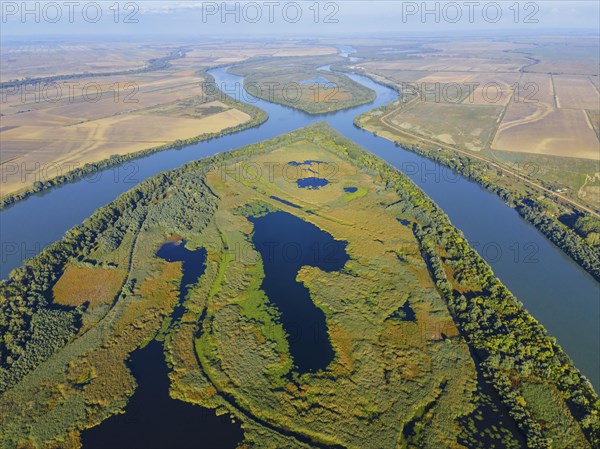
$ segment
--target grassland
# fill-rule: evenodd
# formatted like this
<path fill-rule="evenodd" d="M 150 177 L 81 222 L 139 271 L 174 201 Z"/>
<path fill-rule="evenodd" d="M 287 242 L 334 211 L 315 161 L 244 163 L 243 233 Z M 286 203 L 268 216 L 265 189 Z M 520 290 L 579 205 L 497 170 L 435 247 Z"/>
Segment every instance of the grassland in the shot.
<path fill-rule="evenodd" d="M 173 397 L 233 415 L 243 424 L 244 439 L 240 447 L 465 448 L 592 448 L 598 441 L 598 398 L 558 346 L 508 292 L 440 210 L 409 179 L 320 123 L 293 133 L 196 162 L 145 181 L 93 215 L 62 240 L 12 273 L 11 281 L 2 283 L 1 321 L 23 324 L 22 331 L 6 328 L 12 340 L 25 344 L 24 352 L 3 339 L 0 408 L 0 445 L 7 448 L 79 448 L 79 433 L 123 409 L 136 384 L 124 361 L 132 351 L 157 335 L 165 343 Z M 253 226 L 248 217 L 276 210 L 287 212 L 346 242 L 349 259 L 340 271 L 327 272 L 304 265 L 296 278 L 309 290 L 312 301 L 324 312 L 328 338 L 336 357 L 325 370 L 302 374 L 295 372 L 287 336 L 278 318 L 278 312 L 260 287 L 264 274 L 262 261 L 251 241 Z M 84 265 L 84 275 L 97 280 L 98 270 L 118 270 L 127 275 L 115 301 L 88 308 L 64 309 L 83 321 L 66 340 L 48 342 L 52 349 L 34 360 L 28 341 L 28 326 L 40 326 L 39 320 L 22 321 L 19 314 L 37 315 L 53 308 L 38 296 L 72 278 L 76 264 Z M 188 292 L 180 320 L 169 319 L 178 298 L 182 273 L 181 262 L 169 263 L 155 256 L 158 247 L 174 238 L 186 240 L 189 249 L 204 247 L 207 252 L 206 270 Z M 297 178 L 315 173 L 289 162 L 320 160 L 318 176 L 330 182 L 320 189 L 298 189 Z M 247 167 L 266 167 L 260 176 Z M 552 442 L 541 430 L 551 429 Z M 71 281 L 82 292 L 88 287 Z M 298 208 L 273 199 L 277 196 Z"/>
<path fill-rule="evenodd" d="M 112 268 L 98 268 L 73 265 L 69 265 L 65 270 L 63 274 L 53 287 L 53 303 L 61 305 L 75 307 L 82 305 L 87 302 L 91 310 L 98 305 L 109 304 L 114 301 L 122 286 L 126 273 L 125 271 Z"/>

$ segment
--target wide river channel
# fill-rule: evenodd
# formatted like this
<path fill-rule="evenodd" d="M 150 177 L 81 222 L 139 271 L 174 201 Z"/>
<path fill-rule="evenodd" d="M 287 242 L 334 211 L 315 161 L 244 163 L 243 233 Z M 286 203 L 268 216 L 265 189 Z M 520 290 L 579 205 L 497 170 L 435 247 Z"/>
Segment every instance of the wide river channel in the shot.
<path fill-rule="evenodd" d="M 319 121 L 325 121 L 343 135 L 403 171 L 446 212 L 455 226 L 462 230 L 468 240 L 489 263 L 497 276 L 558 341 L 598 391 L 600 384 L 600 285 L 495 195 L 444 167 L 355 126 L 352 121 L 357 115 L 395 100 L 397 92 L 366 77 L 352 74 L 351 79 L 377 92 L 376 99 L 372 103 L 337 112 L 315 116 L 255 98 L 242 92 L 243 78 L 227 73 L 227 67 L 209 70 L 219 87 L 239 100 L 253 104 L 269 113 L 269 119 L 261 126 L 209 141 L 155 153 L 96 174 L 92 177 L 63 185 L 18 203 L 0 212 L 1 248 L 1 276 L 6 279 L 10 271 L 51 243 L 61 238 L 66 231 L 144 179 L 163 171 L 178 167 L 187 162 L 274 137 Z"/>

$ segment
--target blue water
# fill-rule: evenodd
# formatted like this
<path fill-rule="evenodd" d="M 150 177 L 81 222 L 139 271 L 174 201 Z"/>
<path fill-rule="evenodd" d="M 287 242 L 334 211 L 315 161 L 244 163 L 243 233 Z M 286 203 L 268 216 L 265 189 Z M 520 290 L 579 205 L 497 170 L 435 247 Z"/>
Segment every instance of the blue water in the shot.
<path fill-rule="evenodd" d="M 375 107 L 394 101 L 398 97 L 396 92 L 363 76 L 350 75 L 353 80 L 375 91 L 378 97 L 372 103 L 341 111 L 315 116 L 246 95 L 238 99 L 255 105 L 269 113 L 269 120 L 259 127 L 186 147 L 157 153 L 99 173 L 93 178 L 64 185 L 28 199 L 0 212 L 1 238 L 0 273 L 5 279 L 10 270 L 20 265 L 25 257 L 31 257 L 52 242 L 62 237 L 66 231 L 140 181 L 159 172 L 177 167 L 187 162 L 280 135 L 318 121 L 324 121 L 349 139 L 384 159 L 404 172 L 446 212 L 455 226 L 462 230 L 470 244 L 489 262 L 495 273 L 557 340 L 598 390 L 600 383 L 600 292 L 598 283 L 496 196 L 447 168 L 356 127 L 353 123 L 354 117 Z M 242 84 L 243 78 L 227 73 L 227 67 L 209 71 L 220 86 L 232 93 Z"/>
<path fill-rule="evenodd" d="M 353 193 L 357 191 L 358 189 L 359 188 L 355 187 L 349 186 L 351 187 L 346 187 L 344 188 L 344 192 L 349 193 Z"/>
<path fill-rule="evenodd" d="M 298 272 L 303 266 L 315 266 L 327 272 L 340 270 L 349 259 L 345 249 L 347 243 L 334 240 L 332 236 L 321 230 L 314 225 L 288 213 L 278 211 L 257 218 L 249 217 L 254 226 L 252 240 L 263 261 L 265 275 L 261 288 L 280 312 L 280 321 L 287 334 L 290 351 L 297 372 L 301 374 L 325 369 L 333 359 L 335 354 L 329 340 L 324 313 L 312 302 L 309 290 L 300 282 L 296 280 Z"/>
<path fill-rule="evenodd" d="M 310 166 L 314 164 L 321 164 L 325 163 L 323 161 L 313 160 L 307 160 L 300 162 L 296 161 L 292 161 L 288 162 L 288 165 L 293 166 L 304 166 L 302 165 Z"/>
<path fill-rule="evenodd" d="M 324 178 L 312 177 L 308 177 L 304 178 L 301 178 L 296 181 L 298 187 L 300 188 L 311 189 L 315 190 L 325 186 L 329 184 L 328 180 Z"/>
<path fill-rule="evenodd" d="M 227 414 L 219 416 L 212 410 L 196 406 L 185 402 L 174 400 L 169 396 L 169 385 L 168 370 L 164 357 L 162 345 L 158 341 L 153 341 L 145 347 L 134 352 L 128 364 L 139 385 L 125 408 L 125 414 L 115 415 L 107 419 L 100 425 L 82 432 L 82 440 L 84 449 L 227 449 L 235 449 L 242 440 L 243 432 L 239 422 L 234 423 Z"/>
<path fill-rule="evenodd" d="M 194 250 L 188 250 L 185 246 L 186 240 L 169 242 L 162 245 L 157 252 L 157 256 L 169 262 L 182 262 L 182 277 L 180 287 L 179 301 L 173 312 L 172 317 L 173 321 L 177 321 L 182 317 L 185 310 L 183 303 L 191 286 L 197 283 L 200 277 L 204 272 L 206 266 L 205 263 L 207 254 L 205 249 L 201 248 Z"/>

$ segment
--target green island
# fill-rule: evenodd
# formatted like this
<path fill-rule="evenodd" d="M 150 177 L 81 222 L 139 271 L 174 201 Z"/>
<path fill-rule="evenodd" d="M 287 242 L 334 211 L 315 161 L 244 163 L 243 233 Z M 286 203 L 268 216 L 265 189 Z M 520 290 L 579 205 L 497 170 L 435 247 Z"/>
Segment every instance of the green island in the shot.
<path fill-rule="evenodd" d="M 171 397 L 233 416 L 242 425 L 244 436 L 238 448 L 592 448 L 600 446 L 600 399 L 556 342 L 505 287 L 445 215 L 408 177 L 320 122 L 291 133 L 204 159 L 149 178 L 94 214 L 0 282 L 0 357 L 8 362 L 0 368 L 0 446 L 4 448 L 79 448 L 83 431 L 122 411 L 136 388 L 136 379 L 125 364 L 131 353 L 155 339 L 162 343 L 169 368 Z M 264 263 L 253 244 L 254 220 L 278 211 L 313 225 L 344 245 L 349 260 L 336 272 L 303 265 L 296 276 L 324 316 L 333 359 L 322 371 L 298 372 L 279 310 L 260 287 L 265 277 Z M 163 260 L 156 253 L 165 243 L 184 240 L 187 249 L 206 250 L 205 270 L 197 282 L 186 288 L 181 317 L 174 314 L 182 287 L 182 263 Z M 321 188 L 299 188 L 298 164 L 307 177 L 327 180 Z"/>
<path fill-rule="evenodd" d="M 313 57 L 309 58 L 295 57 L 279 57 L 247 62 L 229 69 L 231 73 L 244 77 L 244 89 L 252 95 L 265 100 L 301 110 L 311 114 L 321 114 L 340 110 L 372 102 L 375 98 L 375 92 L 354 81 L 344 74 L 339 72 L 318 70 L 322 67 L 340 62 L 344 59 L 340 57 Z"/>

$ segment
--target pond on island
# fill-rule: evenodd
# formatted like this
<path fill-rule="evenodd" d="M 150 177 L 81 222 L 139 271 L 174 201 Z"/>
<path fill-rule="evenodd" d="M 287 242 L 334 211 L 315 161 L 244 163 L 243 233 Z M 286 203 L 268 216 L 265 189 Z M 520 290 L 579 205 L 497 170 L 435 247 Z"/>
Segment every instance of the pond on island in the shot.
<path fill-rule="evenodd" d="M 297 373 L 313 372 L 325 369 L 334 358 L 334 351 L 329 341 L 325 316 L 322 310 L 315 305 L 311 298 L 309 289 L 295 279 L 302 266 L 314 266 L 326 272 L 338 271 L 343 268 L 349 257 L 345 250 L 347 243 L 335 240 L 332 236 L 314 225 L 286 212 L 277 211 L 260 217 L 249 217 L 254 226 L 253 243 L 262 258 L 265 276 L 262 283 L 261 288 L 279 312 L 282 325 L 287 334 L 290 351 Z"/>
<path fill-rule="evenodd" d="M 227 415 L 217 416 L 213 410 L 172 399 L 169 395 L 169 377 L 161 343 L 153 339 L 146 347 L 137 350 L 131 355 L 128 365 L 136 379 L 138 386 L 126 407 L 124 414 L 112 416 L 98 426 L 82 432 L 83 449 L 235 449 L 242 440 L 243 434 L 240 423 L 234 421 Z"/>
<path fill-rule="evenodd" d="M 228 415 L 217 416 L 213 410 L 172 399 L 169 395 L 169 377 L 161 343 L 154 340 L 146 346 L 132 353 L 128 365 L 136 379 L 138 386 L 125 409 L 125 414 L 112 416 L 97 427 L 82 432 L 83 449 L 166 449 L 175 447 L 183 449 L 232 449 L 237 447 L 243 436 L 240 424 L 232 422 Z M 185 309 L 183 303 L 191 285 L 195 284 L 204 272 L 207 251 L 203 248 L 192 250 L 187 249 L 185 240 L 165 242 L 157 252 L 157 256 L 169 262 L 182 262 L 182 277 L 178 302 L 171 316 L 174 322 L 182 318 Z"/>
<path fill-rule="evenodd" d="M 206 251 L 203 247 L 195 250 L 188 250 L 185 246 L 187 241 L 182 240 L 178 241 L 173 241 L 165 243 L 157 252 L 157 256 L 169 262 L 182 262 L 182 278 L 180 286 L 179 303 L 175 308 L 172 317 L 173 321 L 178 321 L 182 316 L 185 310 L 183 303 L 191 285 L 196 283 L 200 277 L 204 273 L 206 256 Z"/>

